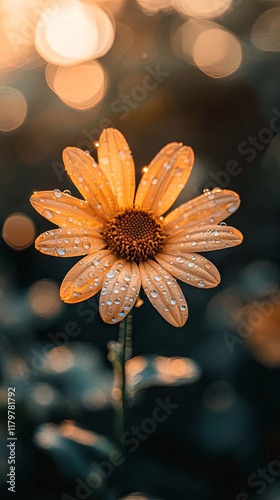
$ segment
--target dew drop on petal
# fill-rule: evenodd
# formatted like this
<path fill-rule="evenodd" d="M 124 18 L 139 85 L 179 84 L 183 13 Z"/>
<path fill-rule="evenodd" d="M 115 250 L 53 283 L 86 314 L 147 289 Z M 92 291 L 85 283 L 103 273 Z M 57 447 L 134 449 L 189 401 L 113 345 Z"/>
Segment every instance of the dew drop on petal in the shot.
<path fill-rule="evenodd" d="M 112 324 L 113 323 L 117 322 L 117 318 L 116 317 L 112 317 L 111 322 L 112 320 Z"/>
<path fill-rule="evenodd" d="M 43 198 L 40 198 L 40 202 L 44 203 L 45 202 L 45 198 L 41 197 Z"/>
<path fill-rule="evenodd" d="M 74 219 L 72 218 L 74 217 L 68 217 L 67 220 L 71 223 L 72 223 Z"/>
<path fill-rule="evenodd" d="M 80 238 L 79 237 L 75 237 L 74 239 L 74 243 L 77 244 L 81 243 L 80 242 Z"/>
<path fill-rule="evenodd" d="M 66 254 L 66 249 L 63 247 L 59 247 L 55 249 L 57 254 L 60 256 L 62 256 Z"/>
<path fill-rule="evenodd" d="M 204 287 L 205 285 L 203 281 L 201 280 L 197 282 L 197 286 L 200 287 Z"/>
<path fill-rule="evenodd" d="M 119 312 L 119 316 L 124 317 L 125 316 L 125 312 L 123 310 Z"/>
<path fill-rule="evenodd" d="M 112 305 L 113 303 L 114 302 L 110 299 L 108 300 L 107 301 L 107 305 Z"/>
<path fill-rule="evenodd" d="M 63 191 L 63 193 L 67 195 L 71 195 L 71 191 L 66 189 L 66 190 Z"/>
<path fill-rule="evenodd" d="M 219 230 L 218 232 L 217 230 L 213 232 L 214 237 L 215 236 L 219 236 L 220 232 L 219 234 Z"/>
<path fill-rule="evenodd" d="M 62 196 L 62 192 L 58 189 L 54 189 L 53 192 L 53 196 L 56 198 L 61 198 Z"/>
<path fill-rule="evenodd" d="M 84 241 L 82 245 L 85 250 L 89 250 L 91 246 L 91 245 L 88 241 Z"/>
<path fill-rule="evenodd" d="M 72 230 L 69 228 L 67 228 L 66 231 L 67 234 L 70 235 L 72 234 Z"/>
<path fill-rule="evenodd" d="M 158 181 L 157 177 L 154 177 L 151 182 L 152 185 L 156 185 L 158 182 Z"/>
<path fill-rule="evenodd" d="M 183 305 L 179 308 L 183 311 L 187 311 L 185 310 L 187 309 L 185 305 Z"/>
<path fill-rule="evenodd" d="M 115 270 L 111 270 L 106 273 L 106 277 L 108 277 L 110 279 L 114 278 L 116 275 L 117 274 Z"/>
<path fill-rule="evenodd" d="M 155 279 L 155 281 L 159 282 L 163 279 L 158 275 L 156 275 L 154 279 Z"/>
<path fill-rule="evenodd" d="M 237 204 L 234 204 L 230 205 L 228 208 L 227 206 L 227 211 L 230 213 L 234 213 L 237 209 L 238 208 Z"/>
<path fill-rule="evenodd" d="M 185 258 L 184 258 L 180 256 L 179 255 L 176 259 L 177 262 L 181 264 L 183 264 L 185 262 Z"/>
<path fill-rule="evenodd" d="M 171 297 L 170 299 L 170 303 L 171 305 L 175 305 L 176 303 L 176 302 L 175 298 Z"/>
<path fill-rule="evenodd" d="M 97 259 L 93 259 L 92 263 L 93 265 L 98 266 L 100 262 L 100 259 L 96 258 Z"/>
<path fill-rule="evenodd" d="M 197 241 L 192 241 L 191 244 L 193 246 L 197 245 Z"/>
<path fill-rule="evenodd" d="M 209 188 L 205 188 L 204 190 L 203 188 L 203 194 L 210 194 L 210 189 Z"/>
<path fill-rule="evenodd" d="M 220 224 L 218 225 L 223 226 L 227 226 L 227 223 L 225 222 L 220 222 Z"/>
<path fill-rule="evenodd" d="M 100 162 L 105 165 L 106 164 L 110 163 L 109 162 L 109 158 L 105 156 L 104 156 L 100 158 Z"/>
<path fill-rule="evenodd" d="M 151 297 L 155 298 L 158 297 L 158 294 L 156 290 L 152 290 L 151 293 Z"/>
<path fill-rule="evenodd" d="M 165 306 L 164 309 L 166 312 L 170 310 L 169 309 L 168 306 Z"/>
<path fill-rule="evenodd" d="M 49 210 L 45 209 L 42 211 L 42 215 L 48 219 L 52 219 L 53 217 L 53 212 Z"/>
<path fill-rule="evenodd" d="M 190 267 L 191 268 L 195 266 L 195 263 L 193 262 L 189 262 L 187 263 L 188 267 Z"/>
<path fill-rule="evenodd" d="M 131 281 L 131 277 L 129 275 L 125 275 L 123 279 L 125 280 L 123 281 L 130 282 Z"/>
<path fill-rule="evenodd" d="M 73 296 L 76 297 L 78 297 L 79 293 L 78 295 L 78 292 L 73 292 Z"/>
<path fill-rule="evenodd" d="M 205 263 L 205 268 L 207 269 L 211 269 L 212 267 L 212 263 L 208 262 Z"/>

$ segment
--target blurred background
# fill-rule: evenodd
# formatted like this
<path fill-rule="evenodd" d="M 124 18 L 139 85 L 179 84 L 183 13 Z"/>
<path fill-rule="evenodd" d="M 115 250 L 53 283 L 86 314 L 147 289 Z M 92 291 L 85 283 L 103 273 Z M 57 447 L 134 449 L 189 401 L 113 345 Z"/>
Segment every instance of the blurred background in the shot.
<path fill-rule="evenodd" d="M 52 226 L 28 204 L 33 190 L 61 189 L 79 195 L 62 168 L 61 152 L 67 145 L 77 146 L 94 154 L 102 128 L 114 126 L 126 136 L 134 157 L 139 179 L 142 169 L 167 142 L 180 141 L 193 147 L 197 158 L 189 183 L 177 201 L 178 205 L 216 186 L 238 191 L 242 201 L 240 209 L 226 222 L 244 233 L 243 245 L 208 255 L 221 272 L 222 281 L 217 289 L 201 290 L 182 284 L 190 309 L 189 321 L 179 330 L 166 323 L 146 300 L 133 314 L 132 363 L 128 367 L 131 393 L 127 425 L 129 442 L 125 445 L 124 480 L 120 497 L 165 500 L 278 500 L 280 496 L 280 352 L 279 233 L 280 205 L 280 0 L 0 0 L 0 148 L 1 165 L 0 315 L 1 499 L 13 494 L 7 490 L 7 388 L 16 388 L 16 498 L 40 500 L 113 499 L 112 486 L 121 467 L 107 462 L 113 447 L 113 416 L 114 396 L 112 369 L 107 357 L 107 343 L 117 339 L 118 327 L 101 323 L 96 297 L 77 306 L 60 303 L 59 284 L 76 259 L 56 259 L 36 252 L 33 243 L 36 236 Z M 152 415 L 159 402 L 175 404 L 164 421 L 154 422 Z"/>

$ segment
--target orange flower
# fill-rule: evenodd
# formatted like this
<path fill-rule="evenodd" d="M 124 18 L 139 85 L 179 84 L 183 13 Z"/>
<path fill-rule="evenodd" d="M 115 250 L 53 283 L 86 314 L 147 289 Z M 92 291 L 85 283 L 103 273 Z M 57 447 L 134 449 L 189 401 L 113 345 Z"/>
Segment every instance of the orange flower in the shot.
<path fill-rule="evenodd" d="M 108 323 L 117 323 L 127 315 L 136 302 L 141 286 L 152 304 L 169 323 L 177 327 L 184 326 L 188 316 L 188 307 L 177 279 L 197 287 L 212 288 L 220 283 L 220 274 L 212 263 L 194 251 L 208 251 L 239 245 L 243 235 L 235 228 L 218 224 L 239 208 L 240 200 L 235 192 L 215 188 L 182 205 L 163 217 L 185 186 L 192 170 L 194 155 L 192 149 L 179 143 L 170 143 L 157 154 L 143 174 L 135 196 L 135 168 L 128 144 L 120 132 L 114 129 L 105 129 L 100 136 L 98 151 L 99 164 L 87 153 L 77 148 L 69 147 L 63 151 L 63 160 L 68 174 L 85 199 L 79 199 L 59 190 L 35 192 L 30 199 L 32 205 L 39 213 L 60 227 L 42 234 L 35 241 L 36 248 L 43 253 L 54 256 L 67 257 L 86 255 L 65 276 L 60 289 L 61 299 L 68 303 L 76 303 L 87 299 L 100 291 L 99 309 L 102 319 Z"/>

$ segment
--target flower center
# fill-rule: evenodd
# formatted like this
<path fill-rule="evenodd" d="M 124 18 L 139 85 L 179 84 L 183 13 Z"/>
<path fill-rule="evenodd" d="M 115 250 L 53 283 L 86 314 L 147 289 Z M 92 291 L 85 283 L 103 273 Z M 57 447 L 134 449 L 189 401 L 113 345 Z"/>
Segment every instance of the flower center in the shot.
<path fill-rule="evenodd" d="M 150 258 L 163 249 L 163 244 L 166 237 L 160 220 L 155 218 L 151 212 L 134 208 L 128 208 L 116 214 L 113 218 L 109 220 L 105 228 L 103 235 L 110 249 L 121 258 L 130 260 L 134 260 L 138 262 Z"/>

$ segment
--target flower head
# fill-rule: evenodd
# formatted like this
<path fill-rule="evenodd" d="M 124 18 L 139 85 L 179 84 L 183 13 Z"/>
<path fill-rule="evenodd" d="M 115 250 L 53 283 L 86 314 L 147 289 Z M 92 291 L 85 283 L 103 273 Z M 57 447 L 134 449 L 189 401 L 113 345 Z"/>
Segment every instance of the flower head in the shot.
<path fill-rule="evenodd" d="M 218 224 L 238 209 L 240 201 L 236 192 L 215 188 L 180 206 L 164 217 L 188 181 L 194 161 L 193 149 L 180 143 L 170 143 L 162 149 L 145 169 L 135 195 L 135 171 L 134 164 L 127 142 L 118 130 L 110 128 L 101 133 L 98 150 L 98 165 L 88 153 L 70 146 L 63 151 L 63 158 L 66 170 L 84 199 L 79 199 L 59 190 L 35 192 L 30 199 L 32 205 L 39 213 L 59 227 L 41 234 L 35 241 L 36 248 L 44 254 L 63 257 L 84 256 L 65 276 L 60 289 L 61 299 L 69 304 L 86 300 L 100 291 L 99 309 L 102 319 L 108 323 L 117 323 L 127 315 L 136 302 L 141 286 L 151 303 L 168 322 L 177 327 L 183 326 L 188 316 L 188 307 L 177 279 L 196 287 L 209 288 L 216 286 L 220 281 L 220 275 L 216 267 L 208 260 L 196 252 L 221 249 L 241 244 L 242 234 L 233 227 Z"/>

